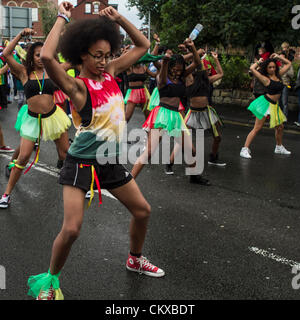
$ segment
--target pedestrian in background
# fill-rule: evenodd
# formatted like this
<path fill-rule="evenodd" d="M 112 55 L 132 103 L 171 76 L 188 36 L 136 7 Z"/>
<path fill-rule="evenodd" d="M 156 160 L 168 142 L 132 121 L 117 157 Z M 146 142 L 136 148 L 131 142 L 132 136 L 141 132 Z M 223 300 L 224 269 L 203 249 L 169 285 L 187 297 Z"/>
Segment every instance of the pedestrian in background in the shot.
<path fill-rule="evenodd" d="M 300 68 L 299 66 L 297 77 L 295 89 L 298 95 L 298 114 L 297 121 L 296 121 L 293 123 L 299 127 L 300 127 Z"/>
<path fill-rule="evenodd" d="M 294 76 L 294 70 L 292 64 L 291 66 L 288 70 L 282 77 L 282 81 L 284 85 L 284 88 L 281 95 L 280 100 L 280 106 L 282 109 L 286 117 L 288 118 L 288 97 L 291 86 L 291 82 Z M 282 50 L 281 55 L 287 59 L 292 62 L 294 59 L 295 51 L 291 49 L 290 48 L 288 43 L 284 42 L 281 46 Z M 280 66 L 283 67 L 284 65 Z"/>

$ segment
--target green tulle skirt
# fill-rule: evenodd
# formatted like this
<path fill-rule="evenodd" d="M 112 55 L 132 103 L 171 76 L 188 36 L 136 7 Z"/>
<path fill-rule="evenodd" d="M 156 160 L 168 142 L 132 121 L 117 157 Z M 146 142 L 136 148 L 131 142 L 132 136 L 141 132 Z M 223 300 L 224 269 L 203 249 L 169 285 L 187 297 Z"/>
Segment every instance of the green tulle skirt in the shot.
<path fill-rule="evenodd" d="M 161 129 L 166 130 L 167 134 L 171 136 L 177 137 L 181 136 L 183 131 L 189 132 L 186 126 L 183 118 L 180 112 L 171 110 L 160 106 L 156 106 L 150 113 L 147 119 L 143 125 L 143 129 L 149 131 L 152 129 Z"/>
<path fill-rule="evenodd" d="M 150 99 L 148 107 L 148 110 L 152 111 L 155 107 L 159 105 L 160 101 L 160 97 L 158 88 L 156 86 L 152 93 Z"/>
<path fill-rule="evenodd" d="M 273 128 L 287 121 L 286 117 L 279 106 L 278 103 L 274 104 L 267 100 L 265 96 L 262 95 L 256 99 L 249 105 L 248 110 L 250 111 L 260 120 L 267 116 L 269 113 L 270 117 L 270 128 Z"/>
<path fill-rule="evenodd" d="M 15 126 L 16 131 L 20 132 L 20 136 L 28 140 L 32 141 L 36 141 L 39 137 L 40 129 L 42 130 L 42 138 L 44 141 L 51 140 L 53 141 L 60 138 L 61 134 L 68 130 L 71 125 L 71 121 L 64 111 L 59 106 L 55 106 L 56 110 L 49 116 L 45 118 L 41 118 L 41 122 L 37 117 L 34 117 L 28 114 L 28 104 L 23 105 L 18 114 Z"/>

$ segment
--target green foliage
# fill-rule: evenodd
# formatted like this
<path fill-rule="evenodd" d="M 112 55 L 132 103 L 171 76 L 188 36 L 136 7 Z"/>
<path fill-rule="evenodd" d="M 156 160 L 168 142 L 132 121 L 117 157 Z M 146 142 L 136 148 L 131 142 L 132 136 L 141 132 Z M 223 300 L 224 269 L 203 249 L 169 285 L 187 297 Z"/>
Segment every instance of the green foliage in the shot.
<path fill-rule="evenodd" d="M 283 41 L 288 41 L 292 45 L 298 45 L 298 31 L 291 28 L 291 22 L 293 16 L 291 12 L 293 6 L 298 4 L 296 0 L 255 0 L 249 1 L 229 0 L 134 0 L 129 0 L 129 4 L 137 6 L 140 11 L 140 16 L 147 18 L 150 10 L 151 14 L 151 23 L 163 42 L 174 48 L 186 38 L 190 33 L 195 25 L 200 22 L 204 27 L 196 43 L 198 45 L 207 43 L 211 45 L 217 46 L 221 43 L 226 49 L 229 45 L 243 47 L 254 46 L 257 42 L 267 40 L 271 41 L 274 46 L 279 45 Z"/>
<path fill-rule="evenodd" d="M 151 14 L 151 21 L 152 29 L 156 32 L 160 31 L 162 30 L 161 21 L 162 23 L 161 14 L 161 9 L 162 5 L 169 1 L 167 0 L 128 0 L 128 4 L 127 8 L 130 9 L 131 6 L 136 6 L 138 9 L 140 18 L 145 18 L 148 24 L 149 11 Z"/>
<path fill-rule="evenodd" d="M 48 34 L 51 30 L 56 20 L 57 16 L 57 8 L 54 4 L 53 2 L 46 2 L 43 0 L 36 0 L 37 3 L 38 1 L 39 7 L 39 12 L 41 16 L 43 33 L 45 33 L 44 34 L 46 38 Z"/>
<path fill-rule="evenodd" d="M 43 30 L 45 37 L 47 37 L 47 36 L 51 30 L 57 18 L 57 9 L 53 3 L 51 2 L 46 2 L 41 9 L 42 24 Z"/>
<path fill-rule="evenodd" d="M 220 61 L 224 74 L 220 87 L 226 89 L 250 89 L 251 78 L 248 72 L 250 65 L 249 61 L 245 57 L 237 56 L 228 56 L 224 54 L 220 56 Z"/>
<path fill-rule="evenodd" d="M 300 61 L 293 61 L 292 64 L 294 71 L 294 76 L 291 83 L 292 88 L 294 87 L 296 82 L 297 78 L 298 71 L 300 67 Z"/>

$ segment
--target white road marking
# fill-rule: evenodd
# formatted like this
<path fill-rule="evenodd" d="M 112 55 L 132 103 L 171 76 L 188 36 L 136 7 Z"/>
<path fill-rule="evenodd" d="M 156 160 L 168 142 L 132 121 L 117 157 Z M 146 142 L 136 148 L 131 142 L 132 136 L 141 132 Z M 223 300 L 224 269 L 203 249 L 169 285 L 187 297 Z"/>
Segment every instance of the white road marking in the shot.
<path fill-rule="evenodd" d="M 33 165 L 31 169 L 33 169 L 43 173 L 45 173 L 51 176 L 58 178 L 59 176 L 60 169 L 57 168 L 47 164 L 45 164 L 39 161 L 37 164 Z M 117 200 L 110 192 L 105 189 L 101 189 L 101 194 L 110 198 Z M 8 159 L 10 162 L 11 158 L 11 155 L 7 154 L 0 154 L 0 158 L 1 157 Z M 97 191 L 95 190 L 95 192 L 99 192 Z"/>
<path fill-rule="evenodd" d="M 249 250 L 254 253 L 258 255 L 260 255 L 266 258 L 268 258 L 280 263 L 291 266 L 292 267 L 297 266 L 299 269 L 300 267 L 300 263 L 293 260 L 288 259 L 275 254 L 266 250 L 257 248 L 258 247 L 248 247 Z"/>

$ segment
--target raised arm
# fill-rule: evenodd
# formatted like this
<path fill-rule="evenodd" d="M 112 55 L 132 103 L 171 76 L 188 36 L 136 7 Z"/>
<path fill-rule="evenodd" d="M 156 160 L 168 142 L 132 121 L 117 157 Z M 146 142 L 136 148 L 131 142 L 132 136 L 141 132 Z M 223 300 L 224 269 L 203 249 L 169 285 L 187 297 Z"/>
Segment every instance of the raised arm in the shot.
<path fill-rule="evenodd" d="M 20 64 L 14 59 L 13 52 L 16 46 L 23 36 L 27 36 L 35 34 L 33 30 L 29 28 L 26 28 L 20 32 L 13 40 L 8 43 L 7 47 L 3 50 L 3 55 L 11 71 L 16 77 L 20 79 L 20 80 L 23 84 L 27 81 L 28 77 L 26 72 L 26 68 L 21 64 Z"/>
<path fill-rule="evenodd" d="M 56 52 L 61 32 L 62 32 L 67 21 L 64 17 L 58 16 L 56 21 L 47 38 L 41 51 L 41 59 L 47 72 L 49 76 L 65 94 L 69 96 L 73 101 L 76 106 L 76 94 L 80 89 L 77 82 L 74 78 L 70 76 L 66 73 L 65 66 L 59 63 L 56 58 Z M 59 15 L 63 15 L 67 17 L 68 20 L 71 16 L 71 9 L 73 8 L 72 4 L 66 2 L 62 2 L 59 7 Z"/>
<path fill-rule="evenodd" d="M 192 73 L 195 69 L 195 68 L 201 64 L 201 59 L 198 53 L 193 41 L 191 39 L 187 38 L 184 43 L 185 46 L 190 50 L 193 55 L 193 62 L 187 67 L 184 75 L 185 77 Z"/>
<path fill-rule="evenodd" d="M 135 46 L 126 53 L 118 58 L 113 60 L 107 64 L 105 68 L 107 72 L 114 76 L 128 69 L 132 65 L 134 64 L 146 53 L 150 46 L 150 42 L 137 28 L 124 17 L 117 12 L 113 7 L 108 7 L 100 11 L 99 15 L 106 16 L 120 25 L 127 33 L 129 35 Z"/>
<path fill-rule="evenodd" d="M 162 88 L 167 84 L 168 66 L 169 62 L 171 58 L 171 54 L 170 53 L 166 53 L 161 65 L 161 69 L 160 70 L 157 77 L 157 82 L 158 89 Z"/>
<path fill-rule="evenodd" d="M 160 39 L 157 34 L 156 35 L 155 33 L 153 37 L 155 41 L 155 45 L 151 53 L 153 55 L 158 55 L 158 52 L 160 44 Z"/>
<path fill-rule="evenodd" d="M 193 58 L 193 53 L 189 53 L 184 55 L 183 56 L 184 60 L 187 61 L 188 61 Z M 205 53 L 205 50 L 201 48 L 197 50 L 197 51 L 200 57 L 201 56 Z"/>
<path fill-rule="evenodd" d="M 157 34 L 154 34 L 155 44 L 155 45 L 151 53 L 153 55 L 158 55 L 158 53 L 160 45 L 160 39 Z M 154 65 L 157 69 L 160 69 L 161 67 L 161 62 L 157 61 L 156 62 L 155 60 Z"/>
<path fill-rule="evenodd" d="M 282 61 L 284 64 L 284 65 L 280 70 L 279 72 L 280 76 L 284 75 L 290 68 L 292 64 L 291 61 L 285 58 L 284 55 L 279 55 L 275 53 L 271 55 L 271 57 Z"/>
<path fill-rule="evenodd" d="M 213 52 L 211 53 L 214 59 L 216 66 L 216 68 L 217 74 L 209 77 L 210 84 L 211 83 L 212 83 L 222 78 L 224 74 L 223 71 L 223 70 L 220 63 L 218 59 L 218 54 L 215 52 Z"/>
<path fill-rule="evenodd" d="M 270 83 L 270 79 L 262 74 L 256 70 L 258 67 L 263 61 L 262 57 L 258 62 L 253 63 L 250 67 L 250 69 L 255 77 L 265 86 L 268 86 Z"/>

